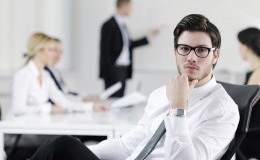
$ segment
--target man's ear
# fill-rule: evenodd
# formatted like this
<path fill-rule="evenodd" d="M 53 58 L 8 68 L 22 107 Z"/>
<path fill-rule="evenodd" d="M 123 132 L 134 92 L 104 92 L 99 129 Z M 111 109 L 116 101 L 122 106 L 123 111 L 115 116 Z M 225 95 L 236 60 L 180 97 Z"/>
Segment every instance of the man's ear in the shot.
<path fill-rule="evenodd" d="M 215 64 L 217 63 L 220 53 L 220 49 L 215 49 L 217 50 L 213 52 L 213 59 L 212 63 Z"/>

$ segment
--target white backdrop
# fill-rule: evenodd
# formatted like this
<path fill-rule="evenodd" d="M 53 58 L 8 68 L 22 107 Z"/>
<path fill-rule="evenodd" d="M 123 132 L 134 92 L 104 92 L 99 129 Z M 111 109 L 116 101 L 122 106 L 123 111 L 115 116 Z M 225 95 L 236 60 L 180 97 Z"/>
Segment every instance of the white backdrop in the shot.
<path fill-rule="evenodd" d="M 12 73 L 18 69 L 22 63 L 21 54 L 26 51 L 26 41 L 31 33 L 37 31 L 43 31 L 60 38 L 64 42 L 65 52 L 60 67 L 67 76 L 67 83 L 73 88 L 92 93 L 99 92 L 103 89 L 103 83 L 98 78 L 99 41 L 101 24 L 113 14 L 115 10 L 115 0 L 0 0 L 0 72 L 0 76 L 4 73 Z M 173 47 L 173 37 L 172 32 L 177 23 L 185 16 L 192 13 L 198 13 L 203 14 L 211 20 L 219 29 L 222 35 L 221 57 L 215 70 L 232 76 L 231 81 L 236 83 L 237 75 L 243 75 L 248 68 L 248 64 L 242 60 L 238 53 L 237 32 L 245 27 L 252 26 L 260 27 L 260 15 L 259 17 L 260 4 L 260 0 L 252 0 L 248 1 L 242 0 L 170 0 L 133 0 L 133 11 L 129 19 L 128 24 L 130 32 L 133 38 L 137 38 L 144 35 L 153 28 L 161 27 L 161 33 L 147 46 L 139 48 L 134 51 L 134 75 L 133 80 L 142 79 L 143 75 L 152 73 L 158 77 L 162 73 L 167 75 L 176 72 L 172 53 Z"/>
<path fill-rule="evenodd" d="M 70 34 L 70 18 L 70 0 L 0 0 L 0 56 L 1 54 L 0 63 L 0 75 L 9 75 L 13 73 L 23 66 L 23 53 L 27 52 L 27 41 L 30 35 L 35 32 L 43 32 L 50 35 L 61 39 L 64 43 L 65 50 L 64 55 L 62 61 L 59 66 L 64 69 L 70 69 L 70 39 L 71 41 Z"/>

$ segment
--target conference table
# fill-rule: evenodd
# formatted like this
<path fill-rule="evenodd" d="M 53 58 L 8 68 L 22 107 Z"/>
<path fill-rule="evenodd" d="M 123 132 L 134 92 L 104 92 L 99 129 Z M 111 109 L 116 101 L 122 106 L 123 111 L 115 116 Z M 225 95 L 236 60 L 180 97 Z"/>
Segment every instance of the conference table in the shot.
<path fill-rule="evenodd" d="M 144 104 L 141 105 L 138 105 L 124 108 L 116 109 L 112 109 L 106 112 L 80 112 L 76 113 L 56 114 L 39 114 L 23 115 L 11 118 L 5 119 L 0 122 L 0 160 L 4 160 L 4 134 L 27 134 L 50 135 L 88 135 L 103 136 L 107 136 L 107 138 L 115 138 L 120 136 L 128 131 L 136 125 L 138 121 L 144 113 Z"/>

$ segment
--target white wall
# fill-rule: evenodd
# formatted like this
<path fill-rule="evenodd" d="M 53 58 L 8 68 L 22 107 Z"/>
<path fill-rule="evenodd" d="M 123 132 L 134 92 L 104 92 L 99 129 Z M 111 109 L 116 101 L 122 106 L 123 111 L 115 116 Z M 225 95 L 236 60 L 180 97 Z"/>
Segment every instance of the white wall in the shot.
<path fill-rule="evenodd" d="M 71 54 L 73 70 L 77 84 L 81 84 L 80 86 L 78 85 L 74 86 L 79 90 L 86 92 L 91 92 L 97 93 L 103 90 L 103 84 L 98 78 L 98 73 L 99 43 L 99 36 L 100 26 L 103 21 L 111 15 L 114 9 L 114 5 L 113 1 L 109 0 L 94 0 L 96 1 L 88 0 L 73 0 L 72 7 L 72 20 L 71 31 L 72 43 Z"/>
<path fill-rule="evenodd" d="M 59 67 L 63 70 L 68 84 L 73 88 L 84 92 L 95 93 L 101 92 L 103 88 L 103 83 L 98 77 L 99 44 L 100 30 L 101 24 L 113 14 L 115 10 L 115 0 L 0 0 L 0 89 L 0 95 L 8 95 L 7 92 L 10 93 L 12 75 L 22 64 L 22 53 L 26 51 L 26 42 L 30 34 L 36 31 L 41 31 L 58 37 L 64 42 L 65 52 L 64 57 Z M 260 5 L 260 1 L 256 0 L 247 1 L 241 0 L 232 1 L 220 0 L 217 1 L 213 0 L 184 0 L 180 1 L 174 0 L 133 0 L 133 11 L 128 21 L 129 30 L 133 38 L 137 38 L 144 35 L 153 28 L 162 27 L 161 32 L 149 45 L 136 49 L 134 55 L 134 72 L 133 79 L 128 82 L 128 92 L 135 90 L 138 84 L 142 84 L 141 90 L 146 93 L 164 84 L 166 80 L 176 72 L 175 66 L 172 54 L 173 44 L 173 39 L 172 32 L 177 23 L 186 15 L 192 13 L 201 13 L 208 17 L 219 29 L 222 35 L 222 43 L 220 59 L 216 68 L 217 79 L 237 83 L 243 83 L 244 73 L 248 68 L 248 64 L 240 59 L 238 52 L 238 47 L 236 37 L 238 31 L 248 26 L 255 26 L 260 27 L 260 19 L 259 15 Z"/>
<path fill-rule="evenodd" d="M 31 34 L 37 31 L 40 31 L 62 39 L 65 44 L 65 48 L 64 57 L 60 65 L 62 69 L 63 68 L 68 69 L 70 68 L 70 35 L 70 0 L 0 0 L 0 34 L 1 32 L 0 41 L 0 52 L 1 56 L 0 61 L 0 75 L 15 73 L 14 72 L 22 66 L 23 62 L 22 54 L 26 52 L 27 40 Z"/>

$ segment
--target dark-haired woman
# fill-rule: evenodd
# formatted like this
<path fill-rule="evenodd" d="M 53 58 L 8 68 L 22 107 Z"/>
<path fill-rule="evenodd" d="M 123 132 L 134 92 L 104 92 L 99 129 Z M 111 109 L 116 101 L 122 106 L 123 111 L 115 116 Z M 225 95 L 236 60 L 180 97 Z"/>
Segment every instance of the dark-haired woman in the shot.
<path fill-rule="evenodd" d="M 256 28 L 248 28 L 243 30 L 238 33 L 238 39 L 240 43 L 240 48 L 239 46 L 240 53 L 243 59 L 247 61 L 250 65 L 251 69 L 246 75 L 246 77 L 245 84 L 250 85 L 260 85 L 260 30 Z M 260 159 L 260 130 L 258 131 L 251 131 L 256 128 L 260 128 L 260 101 L 257 101 L 259 102 L 253 107 L 250 124 L 250 128 L 248 133 L 245 139 L 242 143 L 240 147 L 240 149 L 247 159 L 251 158 L 255 158 Z"/>

